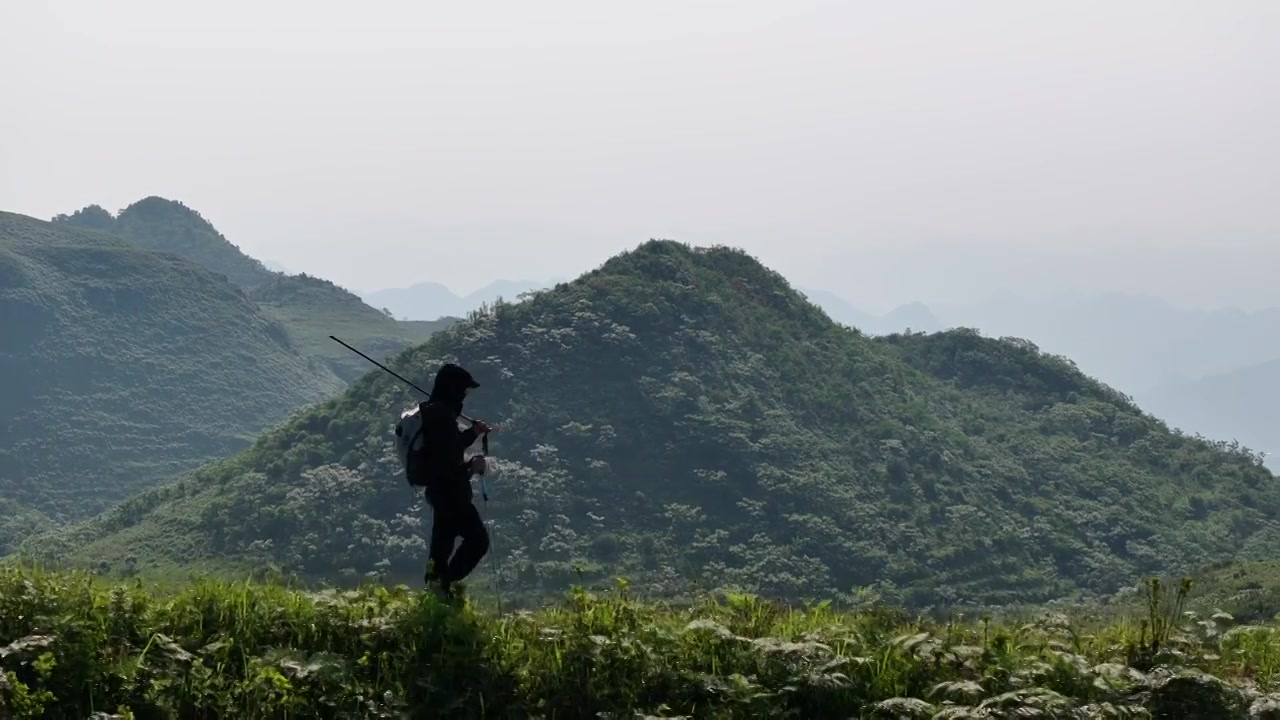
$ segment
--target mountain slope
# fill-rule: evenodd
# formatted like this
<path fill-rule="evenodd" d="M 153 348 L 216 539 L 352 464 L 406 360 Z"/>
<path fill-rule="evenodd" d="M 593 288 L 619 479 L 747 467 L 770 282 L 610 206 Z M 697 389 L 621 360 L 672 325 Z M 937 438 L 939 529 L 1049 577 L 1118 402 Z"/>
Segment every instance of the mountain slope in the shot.
<path fill-rule="evenodd" d="M 352 382 L 372 368 L 367 362 L 329 339 L 334 334 L 375 359 L 396 354 L 410 345 L 422 342 L 435 332 L 456 322 L 454 318 L 431 321 L 398 321 L 364 303 L 359 297 L 327 280 L 302 274 L 279 276 L 248 293 L 261 307 L 288 327 L 302 352 L 325 363 L 331 371 L 346 383 Z"/>
<path fill-rule="evenodd" d="M 365 301 L 374 306 L 389 309 L 394 316 L 414 320 L 434 320 L 440 318 L 461 317 L 484 304 L 495 302 L 499 297 L 508 302 L 515 302 L 521 293 L 543 289 L 551 284 L 531 281 L 498 280 L 461 297 L 439 282 L 417 283 L 406 288 L 390 288 L 371 291 L 362 295 Z"/>
<path fill-rule="evenodd" d="M 57 526 L 44 513 L 0 496 L 0 558 L 13 551 L 27 538 L 54 530 Z M 6 475 L 0 475 L 0 489 L 4 486 Z"/>
<path fill-rule="evenodd" d="M 341 385 L 331 373 L 304 360 L 280 323 L 266 316 L 239 289 L 222 278 L 176 255 L 146 251 L 111 235 L 0 212 L 0 324 L 5 329 L 0 364 L 0 496 L 62 520 L 82 518 L 202 462 L 244 449 L 261 429 L 285 419 L 291 411 L 337 392 Z"/>
<path fill-rule="evenodd" d="M 1258 450 L 1268 452 L 1271 464 L 1280 459 L 1280 359 L 1188 381 L 1167 383 L 1139 396 L 1145 404 L 1171 424 L 1190 432 L 1195 431 L 1213 439 L 1236 440 Z"/>
<path fill-rule="evenodd" d="M 1248 312 L 1236 308 L 1209 309 L 1181 308 L 1154 297 L 1121 293 L 1107 293 L 1075 299 L 1033 300 L 1009 295 L 988 303 L 936 308 L 944 326 L 972 326 L 991 336 L 1013 335 L 1030 339 L 1044 349 L 1072 357 L 1086 372 L 1134 396 L 1143 396 L 1160 386 L 1192 378 L 1223 373 L 1280 357 L 1280 307 Z"/>
<path fill-rule="evenodd" d="M 821 289 L 805 288 L 800 291 L 809 300 L 822 309 L 835 321 L 856 329 L 866 335 L 884 335 L 904 332 L 904 330 L 934 332 L 943 329 L 941 324 L 928 307 L 921 303 L 917 302 L 899 306 L 882 315 L 873 314 L 859 309 L 834 293 Z"/>
<path fill-rule="evenodd" d="M 232 283 L 245 288 L 257 287 L 276 276 L 259 261 L 247 255 L 229 241 L 196 211 L 177 201 L 151 196 L 135 202 L 123 210 L 114 218 L 100 206 L 92 205 L 69 215 L 57 215 L 52 221 L 114 233 L 145 249 L 174 253 L 212 271 L 226 276 Z"/>
<path fill-rule="evenodd" d="M 839 597 L 875 582 L 883 595 L 915 603 L 943 600 L 1038 601 L 1079 590 L 1110 592 L 1146 573 L 1279 550 L 1280 489 L 1255 459 L 1177 435 L 1063 361 L 1019 341 L 982 338 L 968 331 L 869 339 L 841 328 L 750 257 L 728 249 L 694 250 L 671 242 L 650 242 L 565 285 L 457 324 L 394 360 L 393 367 L 422 385 L 443 359 L 458 359 L 473 370 L 482 386 L 468 411 L 504 425 L 493 439 L 497 568 L 508 587 L 556 591 L 577 580 L 627 575 L 647 589 L 676 592 L 690 581 L 788 596 Z M 148 493 L 67 533 L 32 542 L 29 553 L 117 565 L 129 553 L 154 569 L 200 564 L 248 570 L 268 562 L 308 576 L 334 578 L 381 570 L 418 584 L 425 551 L 415 496 L 396 472 L 388 433 L 410 396 L 395 379 L 373 372 L 343 394 L 264 435 L 252 449 L 176 484 Z"/>
<path fill-rule="evenodd" d="M 817 288 L 800 288 L 800 292 L 810 301 L 822 309 L 835 321 L 856 329 L 865 334 L 877 334 L 878 325 L 880 317 L 872 313 L 861 310 L 837 295 L 829 291 Z"/>
<path fill-rule="evenodd" d="M 323 364 L 346 384 L 369 370 L 367 363 L 327 339 L 335 333 L 375 357 L 385 357 L 421 341 L 437 330 L 455 321 L 454 317 L 433 321 L 399 322 L 365 303 L 361 298 L 329 281 L 304 274 L 292 275 L 272 271 L 228 241 L 210 222 L 181 202 L 152 196 L 136 202 L 115 217 L 95 204 L 70 215 L 59 215 L 54 222 L 109 231 L 141 248 L 177 254 L 227 278 L 245 289 L 250 297 L 285 326 L 301 353 Z"/>

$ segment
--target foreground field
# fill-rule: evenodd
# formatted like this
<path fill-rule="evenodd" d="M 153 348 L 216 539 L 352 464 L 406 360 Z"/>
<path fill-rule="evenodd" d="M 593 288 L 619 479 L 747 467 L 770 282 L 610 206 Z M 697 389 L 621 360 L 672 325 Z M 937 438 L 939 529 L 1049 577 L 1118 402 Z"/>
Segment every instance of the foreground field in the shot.
<path fill-rule="evenodd" d="M 90 576 L 7 568 L 0 572 L 0 717 L 139 718 L 379 717 L 588 718 L 674 717 L 757 718 L 1173 717 L 1186 718 L 1279 717 L 1280 634 L 1273 625 L 1239 626 L 1224 612 L 1206 618 L 1183 610 L 1178 588 L 1155 588 L 1144 616 L 1096 627 L 1052 613 L 1021 621 L 960 618 L 941 623 L 918 620 L 888 608 L 846 613 L 822 606 L 791 610 L 746 597 L 705 598 L 691 607 L 675 608 L 629 600 L 624 587 L 606 597 L 575 592 L 559 607 L 500 617 L 474 607 L 451 607 L 407 589 L 374 587 L 348 592 L 303 593 L 278 586 L 206 582 L 170 592 L 103 583 Z"/>

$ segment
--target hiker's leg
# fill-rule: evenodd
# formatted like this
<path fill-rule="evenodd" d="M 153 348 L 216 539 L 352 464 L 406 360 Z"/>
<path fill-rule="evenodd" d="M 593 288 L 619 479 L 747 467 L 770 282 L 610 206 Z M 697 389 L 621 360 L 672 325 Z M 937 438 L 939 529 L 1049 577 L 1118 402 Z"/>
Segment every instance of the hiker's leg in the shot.
<path fill-rule="evenodd" d="M 426 579 L 428 583 L 434 580 L 443 579 L 449 564 L 450 557 L 453 553 L 455 539 L 459 533 L 457 521 L 458 514 L 455 504 L 432 502 L 433 520 L 429 548 L 429 559 Z"/>
<path fill-rule="evenodd" d="M 449 564 L 448 578 L 452 582 L 460 581 L 472 572 L 489 549 L 490 539 L 478 510 L 472 502 L 465 502 L 455 508 L 453 517 L 457 518 L 457 528 L 462 537 L 462 542 Z"/>

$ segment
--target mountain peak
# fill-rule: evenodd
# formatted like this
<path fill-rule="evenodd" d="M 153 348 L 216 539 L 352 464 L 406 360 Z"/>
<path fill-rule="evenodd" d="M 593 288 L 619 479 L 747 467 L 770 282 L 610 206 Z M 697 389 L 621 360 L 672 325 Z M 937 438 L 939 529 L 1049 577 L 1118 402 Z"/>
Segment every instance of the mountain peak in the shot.
<path fill-rule="evenodd" d="M 615 255 L 595 270 L 579 278 L 578 282 L 591 282 L 593 278 L 610 275 L 618 279 L 629 277 L 639 282 L 673 283 L 687 288 L 731 290 L 759 300 L 769 297 L 807 304 L 802 295 L 779 273 L 769 268 L 743 249 L 724 245 L 698 246 L 672 240 L 651 239 L 628 251 Z"/>
<path fill-rule="evenodd" d="M 59 214 L 52 218 L 51 222 L 68 224 L 89 229 L 110 232 L 114 230 L 115 217 L 108 211 L 99 205 L 91 204 L 70 214 Z"/>
<path fill-rule="evenodd" d="M 156 196 L 148 196 L 129 205 L 118 213 L 117 222 L 133 220 L 150 223 L 165 223 L 180 224 L 212 234 L 225 241 L 224 237 L 202 214 L 180 201 Z"/>
<path fill-rule="evenodd" d="M 224 275 L 235 284 L 246 289 L 260 286 L 276 275 L 256 259 L 249 256 L 228 240 L 201 214 L 180 201 L 156 196 L 148 196 L 129 205 L 114 217 L 98 205 L 91 205 L 69 215 L 59 215 L 52 219 L 56 223 L 65 223 L 113 233 L 144 249 L 173 253 L 192 261 L 214 272 Z"/>
<path fill-rule="evenodd" d="M 173 254 L 146 250 L 129 241 L 74 226 L 97 213 L 89 212 L 74 221 L 54 223 L 16 216 L 0 217 L 0 315 L 5 319 L 5 352 L 0 353 L 0 417 L 6 418 L 8 432 L 0 434 L 0 494 L 60 519 L 98 511 L 201 461 L 242 449 L 256 433 L 284 419 L 294 409 L 323 399 L 342 388 L 338 378 L 317 368 L 310 358 L 301 354 L 287 327 L 223 278 Z M 75 448 L 69 451 L 58 435 L 59 408 L 72 404 L 84 421 Z"/>

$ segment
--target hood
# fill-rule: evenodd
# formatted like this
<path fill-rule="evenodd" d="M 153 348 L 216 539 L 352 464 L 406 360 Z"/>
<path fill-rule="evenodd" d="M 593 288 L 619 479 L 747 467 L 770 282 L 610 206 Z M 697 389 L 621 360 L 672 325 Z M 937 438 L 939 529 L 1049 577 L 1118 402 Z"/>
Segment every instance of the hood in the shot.
<path fill-rule="evenodd" d="M 430 401 L 443 403 L 460 409 L 464 398 L 466 388 L 478 388 L 479 384 L 468 371 L 458 365 L 451 363 L 445 363 L 437 373 L 431 393 Z"/>

